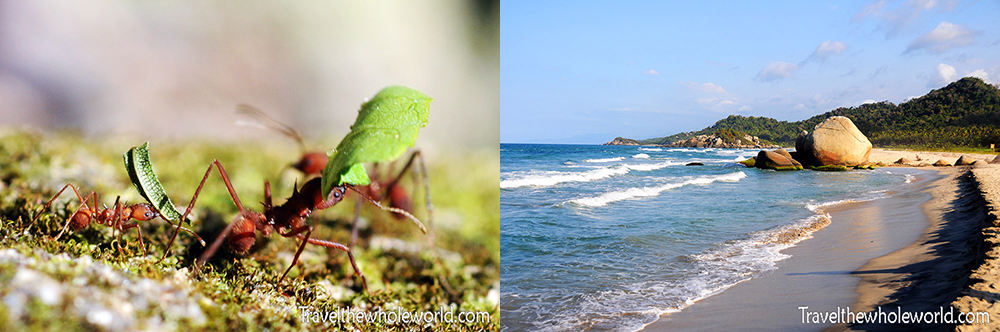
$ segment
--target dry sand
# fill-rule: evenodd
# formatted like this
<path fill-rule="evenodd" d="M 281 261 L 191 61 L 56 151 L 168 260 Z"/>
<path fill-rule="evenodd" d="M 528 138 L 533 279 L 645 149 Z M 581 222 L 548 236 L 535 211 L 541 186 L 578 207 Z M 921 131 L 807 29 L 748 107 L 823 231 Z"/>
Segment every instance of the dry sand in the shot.
<path fill-rule="evenodd" d="M 664 315 L 645 330 L 713 330 L 717 329 L 766 330 L 822 330 L 832 331 L 855 330 L 952 330 L 954 326 L 945 324 L 927 325 L 789 325 L 785 320 L 800 320 L 784 310 L 796 303 L 808 303 L 811 309 L 823 310 L 848 304 L 853 312 L 881 309 L 885 311 L 898 309 L 914 312 L 936 311 L 952 303 L 956 311 L 990 311 L 993 324 L 964 325 L 957 328 L 961 331 L 1000 331 L 1000 245 L 1000 227 L 994 207 L 1000 207 L 1000 164 L 971 167 L 927 167 L 940 173 L 934 180 L 923 181 L 920 191 L 931 198 L 906 206 L 892 206 L 888 200 L 843 205 L 832 209 L 834 225 L 815 233 L 815 237 L 785 251 L 793 257 L 781 263 L 774 274 L 742 283 L 720 294 L 701 301 L 678 313 Z M 989 162 L 995 155 L 873 149 L 869 159 L 874 163 L 892 164 L 903 157 L 916 161 L 907 165 L 894 165 L 913 167 L 922 162 L 933 163 L 940 159 L 952 164 L 963 155 Z M 849 262 L 831 260 L 821 252 L 833 250 L 840 256 L 878 253 L 845 274 L 836 270 L 849 266 Z M 923 230 L 913 235 L 884 220 L 910 219 L 910 223 L 918 223 Z M 878 244 L 878 250 L 857 247 L 858 236 Z M 870 225 L 871 211 L 886 214 L 877 225 Z"/>
<path fill-rule="evenodd" d="M 983 311 L 990 313 L 991 324 L 965 325 L 959 325 L 956 330 L 961 331 L 995 331 L 1000 330 L 1000 245 L 1000 224 L 997 210 L 1000 206 L 1000 165 L 989 165 L 985 167 L 976 167 L 972 171 L 982 196 L 986 201 L 984 221 L 986 227 L 982 232 L 982 239 L 980 243 L 981 260 L 970 276 L 970 284 L 963 291 L 962 296 L 952 303 L 955 308 L 964 312 Z"/>
<path fill-rule="evenodd" d="M 916 166 L 922 163 L 932 164 L 942 159 L 952 165 L 963 155 L 967 155 L 978 160 L 991 161 L 998 156 L 987 154 L 971 154 L 965 153 L 943 152 L 910 151 L 908 150 L 889 150 L 878 148 L 873 148 L 869 157 L 869 161 L 873 163 L 882 163 L 888 165 L 892 164 L 904 157 L 913 161 L 904 166 Z"/>

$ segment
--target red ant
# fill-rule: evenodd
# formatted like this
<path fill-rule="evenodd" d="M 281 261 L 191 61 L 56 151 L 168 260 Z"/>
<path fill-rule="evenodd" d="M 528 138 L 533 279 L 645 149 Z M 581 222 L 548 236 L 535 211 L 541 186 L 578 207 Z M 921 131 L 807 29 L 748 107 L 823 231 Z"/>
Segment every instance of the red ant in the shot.
<path fill-rule="evenodd" d="M 406 164 L 396 176 L 390 180 L 385 180 L 379 175 L 377 162 L 373 168 L 373 172 L 369 175 L 372 180 L 369 185 L 360 188 L 359 194 L 367 196 L 368 200 L 381 201 L 388 197 L 390 207 L 397 208 L 408 212 L 413 211 L 409 195 L 403 187 L 398 185 L 400 180 L 412 168 L 414 160 L 418 161 L 419 169 L 422 175 L 428 218 L 428 224 L 432 229 L 428 240 L 433 245 L 433 210 L 425 164 L 420 151 L 416 150 L 411 155 Z M 276 131 L 296 141 L 303 154 L 300 160 L 290 166 L 298 170 L 307 176 L 319 175 L 325 168 L 329 158 L 325 153 L 316 151 L 306 152 L 305 142 L 295 129 L 278 121 L 255 107 L 245 104 L 239 104 L 237 108 L 237 112 L 253 118 L 251 122 L 239 122 L 239 124 L 263 127 Z M 349 246 L 354 247 L 358 236 L 358 222 L 362 200 L 356 201 L 354 218 L 352 222 L 352 234 Z M 393 217 L 398 220 L 405 219 L 406 215 L 393 212 Z"/>
<path fill-rule="evenodd" d="M 66 185 L 44 205 L 42 209 L 32 220 L 31 225 L 35 223 L 42 213 L 68 188 L 72 188 L 77 197 L 81 201 L 81 205 L 75 211 L 54 239 L 58 240 L 70 225 L 77 232 L 95 221 L 99 224 L 104 224 L 118 231 L 117 238 L 121 244 L 121 232 L 128 229 L 135 228 L 138 234 L 140 246 L 144 257 L 146 252 L 141 228 L 138 223 L 126 223 L 132 219 L 139 221 L 148 221 L 161 216 L 160 212 L 155 209 L 152 205 L 144 203 L 130 204 L 121 202 L 118 195 L 112 209 L 105 206 L 103 210 L 98 209 L 98 194 L 93 191 L 85 197 L 81 196 L 76 186 L 70 183 Z M 204 245 L 204 241 L 191 230 L 183 227 L 179 224 L 175 226 L 168 221 L 172 227 L 177 227 L 178 231 L 183 230 L 191 234 Z M 88 207 L 87 202 L 91 197 L 94 205 Z M 122 246 L 119 244 L 119 252 L 122 252 Z"/>
<path fill-rule="evenodd" d="M 361 277 L 363 286 L 367 291 L 367 281 L 357 265 L 353 254 L 347 246 L 336 242 L 312 238 L 313 226 L 305 225 L 305 219 L 311 215 L 312 211 L 330 208 L 342 200 L 348 189 L 361 193 L 352 185 L 342 185 L 334 187 L 326 197 L 322 196 L 321 184 L 322 178 L 317 176 L 305 183 L 300 190 L 296 189 L 284 204 L 276 206 L 272 205 L 272 200 L 269 182 L 265 181 L 264 192 L 263 213 L 244 208 L 224 168 L 218 160 L 214 160 L 209 166 L 181 220 L 185 219 L 193 206 L 210 174 L 213 167 L 217 168 L 239 212 L 212 244 L 200 257 L 197 264 L 198 268 L 216 252 L 224 239 L 228 238 L 228 247 L 238 255 L 246 255 L 254 245 L 256 238 L 256 232 L 261 232 L 265 237 L 276 231 L 282 237 L 296 237 L 302 241 L 288 269 L 280 276 L 279 283 L 296 264 L 307 243 L 340 250 L 347 253 L 354 271 Z M 417 224 L 425 234 L 426 230 L 421 222 L 410 213 L 396 208 L 384 207 L 377 202 L 368 198 L 369 202 L 382 209 L 403 214 Z M 178 232 L 174 233 L 171 243 Z"/>

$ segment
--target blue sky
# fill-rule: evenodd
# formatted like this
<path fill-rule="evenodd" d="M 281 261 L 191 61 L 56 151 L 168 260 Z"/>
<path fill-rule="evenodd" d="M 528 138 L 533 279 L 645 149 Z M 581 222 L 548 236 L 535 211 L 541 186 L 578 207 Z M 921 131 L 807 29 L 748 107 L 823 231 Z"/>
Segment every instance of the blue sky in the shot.
<path fill-rule="evenodd" d="M 898 104 L 966 76 L 977 76 L 993 84 L 1000 84 L 1000 1 L 921 1 L 782 2 L 640 1 L 623 2 L 547 1 L 502 1 L 500 7 L 501 124 L 500 133 L 502 143 L 604 143 L 618 136 L 642 139 L 701 129 L 730 114 L 770 117 L 794 122 L 840 107 L 887 100 Z"/>

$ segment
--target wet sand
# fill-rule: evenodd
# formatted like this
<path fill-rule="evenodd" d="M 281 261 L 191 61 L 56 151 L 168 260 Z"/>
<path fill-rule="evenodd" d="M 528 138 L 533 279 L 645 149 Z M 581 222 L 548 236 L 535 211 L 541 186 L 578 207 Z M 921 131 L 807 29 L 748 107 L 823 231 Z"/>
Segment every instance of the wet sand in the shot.
<path fill-rule="evenodd" d="M 932 189 L 948 186 L 949 176 L 938 172 L 913 171 L 918 179 L 886 198 L 866 202 L 848 203 L 826 207 L 824 211 L 830 214 L 832 221 L 831 225 L 814 233 L 812 238 L 784 251 L 792 257 L 777 263 L 778 269 L 771 274 L 741 283 L 718 295 L 702 300 L 677 313 L 662 315 L 659 320 L 647 326 L 645 331 L 691 331 L 750 330 L 773 331 L 778 330 L 817 331 L 832 327 L 834 324 L 816 324 L 802 323 L 802 307 L 808 307 L 807 311 L 829 311 L 849 307 L 854 311 L 859 283 L 870 275 L 881 275 L 881 271 L 871 271 L 859 274 L 871 260 L 897 251 L 918 242 L 933 225 L 919 206 L 932 201 Z"/>

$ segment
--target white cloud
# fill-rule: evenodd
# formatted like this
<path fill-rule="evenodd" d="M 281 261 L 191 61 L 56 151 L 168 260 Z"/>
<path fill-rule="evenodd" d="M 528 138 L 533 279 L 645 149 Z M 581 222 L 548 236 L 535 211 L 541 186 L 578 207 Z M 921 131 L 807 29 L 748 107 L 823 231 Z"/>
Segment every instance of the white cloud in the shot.
<path fill-rule="evenodd" d="M 879 29 L 886 31 L 886 39 L 893 38 L 901 33 L 910 31 L 911 27 L 915 28 L 921 26 L 921 17 L 927 12 L 934 10 L 941 12 L 949 12 L 954 10 L 958 4 L 958 0 L 911 0 L 903 2 L 897 1 L 892 1 L 899 4 L 892 8 L 885 0 L 874 2 L 861 9 L 852 20 L 857 22 L 867 18 L 871 18 L 879 22 Z"/>
<path fill-rule="evenodd" d="M 932 53 L 939 54 L 946 52 L 956 47 L 961 47 L 970 45 L 974 42 L 976 37 L 982 33 L 979 31 L 973 31 L 959 25 L 944 21 L 929 32 L 919 37 L 911 42 L 904 53 L 922 50 Z"/>
<path fill-rule="evenodd" d="M 724 93 L 727 91 L 722 87 L 710 82 L 702 84 L 697 83 L 692 81 L 684 83 L 680 83 L 692 89 L 699 91 L 706 92 L 720 93 Z"/>
<path fill-rule="evenodd" d="M 940 63 L 936 68 L 938 75 L 937 79 L 938 83 L 942 85 L 950 83 L 958 79 L 956 71 L 954 67 L 943 63 Z"/>
<path fill-rule="evenodd" d="M 775 61 L 768 64 L 762 71 L 757 74 L 758 78 L 765 81 L 773 81 L 792 77 L 793 73 L 799 69 L 799 65 L 782 61 Z"/>
<path fill-rule="evenodd" d="M 650 70 L 644 71 L 645 74 L 652 75 L 659 75 L 660 73 L 654 69 L 648 69 Z"/>
<path fill-rule="evenodd" d="M 738 111 L 743 112 L 752 111 L 753 109 L 753 107 L 748 105 L 742 105 L 738 110 Z"/>
<path fill-rule="evenodd" d="M 735 102 L 731 100 L 722 100 L 718 105 L 718 106 L 722 106 L 731 105 L 735 104 Z"/>
<path fill-rule="evenodd" d="M 863 101 L 862 100 L 861 105 L 868 104 L 876 103 L 878 101 L 876 101 L 872 99 L 867 99 Z"/>
<path fill-rule="evenodd" d="M 843 51 L 847 49 L 847 45 L 840 41 L 824 41 L 805 61 L 816 60 L 824 62 L 832 55 L 840 55 Z"/>
<path fill-rule="evenodd" d="M 970 72 L 969 72 L 964 76 L 969 77 L 975 77 L 979 78 L 988 83 L 992 84 L 993 82 L 989 79 L 989 74 L 986 70 L 982 69 L 977 69 L 977 70 Z"/>

